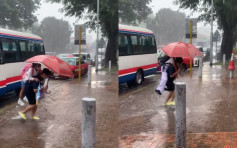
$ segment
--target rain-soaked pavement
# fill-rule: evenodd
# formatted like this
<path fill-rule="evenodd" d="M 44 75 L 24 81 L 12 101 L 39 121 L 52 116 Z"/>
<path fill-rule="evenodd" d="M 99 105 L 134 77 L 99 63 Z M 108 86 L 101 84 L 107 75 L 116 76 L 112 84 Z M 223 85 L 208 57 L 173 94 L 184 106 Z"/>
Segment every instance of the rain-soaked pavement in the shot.
<path fill-rule="evenodd" d="M 97 118 L 96 123 L 96 147 L 100 148 L 109 147 L 118 147 L 118 103 L 117 72 L 113 72 L 109 73 L 101 71 L 97 73 L 99 75 L 92 74 L 92 84 L 90 88 L 87 84 L 87 76 L 83 76 L 81 84 L 78 84 L 78 80 L 50 80 L 49 85 L 51 92 L 40 103 L 36 113 L 40 118 L 39 122 L 29 119 L 25 120 L 12 120 L 11 118 L 17 115 L 17 111 L 24 109 L 16 106 L 17 95 L 13 94 L 1 99 L 0 106 L 0 148 L 77 148 L 81 147 L 81 124 L 82 114 L 81 99 L 84 97 L 91 97 L 96 98 L 96 114 Z"/>
<path fill-rule="evenodd" d="M 187 108 L 186 106 L 187 116 L 187 133 L 194 133 L 231 132 L 237 132 L 237 75 L 235 72 L 234 79 L 230 80 L 229 78 L 229 72 L 226 67 L 223 67 L 219 65 L 210 67 L 208 63 L 204 63 L 203 72 L 203 77 L 201 80 L 198 76 L 198 68 L 194 69 L 192 79 L 189 75 L 189 71 L 185 72 L 184 77 L 180 77 L 175 81 L 181 81 L 186 83 L 186 90 L 187 94 L 186 98 Z M 141 139 L 142 135 L 170 134 L 175 134 L 175 109 L 170 107 L 166 107 L 162 105 L 164 103 L 167 92 L 163 92 L 162 96 L 157 95 L 154 91 L 160 80 L 160 73 L 145 79 L 144 83 L 140 86 L 135 86 L 131 88 L 127 88 L 126 86 L 120 86 L 119 107 L 119 125 L 120 143 L 126 141 L 126 138 L 130 136 L 137 135 L 137 139 L 133 139 L 132 142 Z"/>

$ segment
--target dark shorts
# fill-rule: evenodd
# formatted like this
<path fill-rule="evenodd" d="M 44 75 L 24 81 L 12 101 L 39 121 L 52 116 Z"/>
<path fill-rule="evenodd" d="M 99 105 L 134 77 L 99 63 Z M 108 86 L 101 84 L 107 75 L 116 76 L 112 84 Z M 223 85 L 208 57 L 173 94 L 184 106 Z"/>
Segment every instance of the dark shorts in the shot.
<path fill-rule="evenodd" d="M 169 79 L 166 84 L 166 89 L 164 90 L 170 91 L 174 91 L 175 89 L 175 85 L 173 81 L 169 81 Z"/>
<path fill-rule="evenodd" d="M 29 86 L 31 87 L 25 87 L 25 94 L 27 98 L 30 105 L 36 105 L 36 95 L 33 89 L 33 86 Z"/>

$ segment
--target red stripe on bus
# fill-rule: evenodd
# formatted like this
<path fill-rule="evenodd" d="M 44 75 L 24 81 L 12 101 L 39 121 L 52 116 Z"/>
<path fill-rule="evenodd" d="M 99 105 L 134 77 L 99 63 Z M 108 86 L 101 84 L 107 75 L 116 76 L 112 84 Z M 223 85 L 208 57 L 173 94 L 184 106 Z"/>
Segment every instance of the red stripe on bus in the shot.
<path fill-rule="evenodd" d="M 0 81 L 0 87 L 7 85 L 6 84 L 6 80 L 2 80 L 4 81 Z"/>
<path fill-rule="evenodd" d="M 125 74 L 137 72 L 138 69 L 147 69 L 155 67 L 159 66 L 158 65 L 157 63 L 149 65 L 148 65 L 137 67 L 127 69 L 121 70 L 117 73 L 119 73 L 119 75 L 124 75 Z"/>
<path fill-rule="evenodd" d="M 22 78 L 23 77 L 19 75 L 19 76 L 10 77 L 5 80 L 0 81 L 0 87 L 3 86 L 4 86 L 9 83 L 10 83 L 21 80 Z"/>
<path fill-rule="evenodd" d="M 20 76 L 16 76 L 12 77 L 6 79 L 6 83 L 10 83 L 16 81 L 18 81 L 22 79 L 22 76 L 18 75 Z"/>

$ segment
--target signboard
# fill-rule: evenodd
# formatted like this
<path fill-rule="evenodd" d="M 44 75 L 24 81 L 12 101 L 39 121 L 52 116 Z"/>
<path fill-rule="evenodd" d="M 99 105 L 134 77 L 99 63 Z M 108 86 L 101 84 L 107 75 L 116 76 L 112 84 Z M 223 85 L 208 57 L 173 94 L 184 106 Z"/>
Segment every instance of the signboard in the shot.
<path fill-rule="evenodd" d="M 98 48 L 105 48 L 105 44 L 106 44 L 105 40 L 102 38 L 101 38 L 98 45 Z"/>
<path fill-rule="evenodd" d="M 186 19 L 186 38 L 190 38 L 190 22 L 192 19 L 192 38 L 197 38 L 197 18 L 188 18 L 190 19 Z"/>
<path fill-rule="evenodd" d="M 85 45 L 86 43 L 86 25 L 85 24 L 81 24 L 81 25 L 75 25 L 75 34 L 74 38 L 75 38 L 74 44 L 77 45 L 79 45 L 79 27 L 81 26 L 81 44 Z"/>
<path fill-rule="evenodd" d="M 219 42 L 221 38 L 220 34 L 218 30 L 216 30 L 213 36 L 213 42 Z"/>

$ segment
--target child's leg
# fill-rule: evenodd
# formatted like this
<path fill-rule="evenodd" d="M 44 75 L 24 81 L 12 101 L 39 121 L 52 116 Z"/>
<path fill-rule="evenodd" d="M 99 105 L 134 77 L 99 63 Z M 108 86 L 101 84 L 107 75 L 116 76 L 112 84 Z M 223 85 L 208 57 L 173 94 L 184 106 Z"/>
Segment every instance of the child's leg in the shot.
<path fill-rule="evenodd" d="M 165 71 L 164 66 L 162 66 L 162 67 L 161 71 L 162 69 L 161 81 L 157 88 L 157 91 L 158 89 L 161 93 L 163 91 L 166 85 L 168 79 L 166 69 Z"/>
<path fill-rule="evenodd" d="M 23 86 L 22 85 L 19 96 L 18 103 L 20 106 L 24 106 L 26 104 L 23 102 L 23 98 L 25 87 Z"/>
<path fill-rule="evenodd" d="M 21 87 L 20 93 L 19 96 L 20 99 L 23 100 L 24 91 L 25 87 Z"/>

